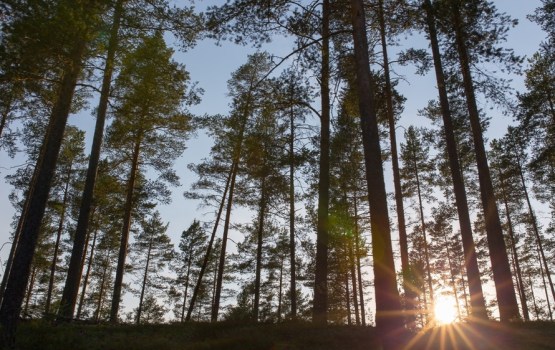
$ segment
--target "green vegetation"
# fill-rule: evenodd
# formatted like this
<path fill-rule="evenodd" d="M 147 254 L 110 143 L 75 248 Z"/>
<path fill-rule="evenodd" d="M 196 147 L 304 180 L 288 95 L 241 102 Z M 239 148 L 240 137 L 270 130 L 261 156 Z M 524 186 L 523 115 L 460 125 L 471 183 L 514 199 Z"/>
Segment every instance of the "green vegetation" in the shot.
<path fill-rule="evenodd" d="M 223 349 L 275 349 L 377 349 L 374 327 L 334 325 L 325 326 L 308 323 L 294 322 L 278 324 L 198 323 L 151 325 L 100 325 L 68 324 L 52 326 L 40 321 L 23 323 L 18 332 L 17 343 L 18 349 L 53 349 L 96 350 L 122 349 L 129 350 L 152 349 L 162 350 Z M 406 349 L 525 349 L 530 350 L 551 349 L 555 341 L 555 325 L 550 322 L 538 322 L 516 323 L 502 326 L 496 322 L 490 322 L 482 325 L 454 324 L 430 329 L 411 338 L 407 345 Z"/>

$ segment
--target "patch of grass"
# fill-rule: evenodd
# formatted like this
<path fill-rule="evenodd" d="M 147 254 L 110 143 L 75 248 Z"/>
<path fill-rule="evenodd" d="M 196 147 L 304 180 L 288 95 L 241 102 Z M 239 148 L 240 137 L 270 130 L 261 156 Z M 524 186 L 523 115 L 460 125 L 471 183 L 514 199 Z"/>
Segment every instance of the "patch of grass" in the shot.
<path fill-rule="evenodd" d="M 32 349 L 57 350 L 61 349 L 84 350 L 219 350 L 315 350 L 330 349 L 369 350 L 378 349 L 375 330 L 371 327 L 353 326 L 315 325 L 303 322 L 294 322 L 278 324 L 213 323 L 196 323 L 153 325 L 85 325 L 67 324 L 54 326 L 44 322 L 37 321 L 21 324 L 17 335 L 17 348 L 23 350 Z M 543 322 L 515 323 L 504 325 L 494 322 L 478 324 L 461 324 L 434 328 L 415 335 L 412 342 L 407 345 L 406 350 L 442 349 L 473 350 L 491 349 L 514 350 L 520 349 L 531 350 L 555 349 L 555 323 Z"/>

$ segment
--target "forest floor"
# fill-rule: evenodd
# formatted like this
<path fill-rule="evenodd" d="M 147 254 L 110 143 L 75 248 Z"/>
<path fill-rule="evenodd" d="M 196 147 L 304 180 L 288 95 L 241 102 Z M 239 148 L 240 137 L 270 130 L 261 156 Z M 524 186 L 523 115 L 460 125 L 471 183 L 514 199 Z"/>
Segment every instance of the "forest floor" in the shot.
<path fill-rule="evenodd" d="M 187 350 L 214 349 L 231 350 L 266 349 L 270 350 L 289 349 L 315 350 L 326 349 L 366 350 L 379 349 L 374 328 L 359 326 L 319 326 L 301 322 L 276 324 L 198 323 L 155 325 L 62 325 L 54 326 L 39 322 L 26 322 L 19 327 L 17 338 L 17 349 L 25 350 L 29 349 L 54 350 L 66 349 L 77 350 Z M 518 350 L 555 349 L 555 323 L 542 322 L 516 323 L 502 325 L 496 322 L 490 322 L 480 325 L 464 323 L 432 328 L 410 337 L 407 344 L 401 349 L 420 350 L 466 349 L 473 350 L 491 349 L 510 350 Z"/>

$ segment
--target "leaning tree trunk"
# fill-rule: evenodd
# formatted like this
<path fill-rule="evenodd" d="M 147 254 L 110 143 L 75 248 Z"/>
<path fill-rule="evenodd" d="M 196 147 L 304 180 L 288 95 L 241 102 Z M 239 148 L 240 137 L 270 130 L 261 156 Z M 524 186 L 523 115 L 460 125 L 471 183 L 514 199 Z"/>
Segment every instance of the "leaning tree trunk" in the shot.
<path fill-rule="evenodd" d="M 189 281 L 191 269 L 192 260 L 191 254 L 189 254 L 187 269 L 187 271 L 185 281 L 185 287 L 181 315 L 180 322 L 184 323 L 185 318 L 185 314 L 186 304 L 188 293 L 189 285 Z"/>
<path fill-rule="evenodd" d="M 480 118 L 477 106 L 474 87 L 470 69 L 470 61 L 466 44 L 466 33 L 464 32 L 462 20 L 457 1 L 454 5 L 453 19 L 452 23 L 455 34 L 456 47 L 458 52 L 460 65 L 470 122 L 472 131 L 477 164 L 481 198 L 484 214 L 487 238 L 498 303 L 499 312 L 501 321 L 506 322 L 520 318 L 511 271 L 495 198 L 485 149 Z"/>
<path fill-rule="evenodd" d="M 66 281 L 58 314 L 58 320 L 70 320 L 73 316 L 83 268 L 82 258 L 85 245 L 85 238 L 87 234 L 94 189 L 96 180 L 103 137 L 112 77 L 115 59 L 115 53 L 117 49 L 118 35 L 124 0 L 118 0 L 115 6 L 113 22 L 109 40 L 99 104 L 98 106 L 96 122 L 86 178 L 84 187 L 73 245 Z"/>
<path fill-rule="evenodd" d="M 82 40 L 76 42 L 70 53 L 70 60 L 64 70 L 50 118 L 46 136 L 43 143 L 40 156 L 35 168 L 36 182 L 39 186 L 31 186 L 28 196 L 28 210 L 24 211 L 24 218 L 18 243 L 0 311 L 0 321 L 5 342 L 9 347 L 15 343 L 15 334 L 26 287 L 30 276 L 32 261 L 37 243 L 41 224 L 50 190 L 67 121 L 70 112 L 71 104 L 79 75 L 82 69 L 82 62 L 85 52 L 87 43 Z"/>
<path fill-rule="evenodd" d="M 424 0 L 424 8 L 426 12 L 426 18 L 430 40 L 432 50 L 442 116 L 444 127 L 446 146 L 453 185 L 458 216 L 465 259 L 464 260 L 469 287 L 471 310 L 471 317 L 482 319 L 487 319 L 487 313 L 482 288 L 475 246 L 472 234 L 472 230 L 465 187 L 460 166 L 459 159 L 454 132 L 454 128 L 449 105 L 445 79 L 437 35 L 433 10 L 430 0 Z"/>
<path fill-rule="evenodd" d="M 368 187 L 372 244 L 376 307 L 376 323 L 377 331 L 385 349 L 398 348 L 400 339 L 399 334 L 402 330 L 404 325 L 401 303 L 397 287 L 389 221 L 387 202 L 383 171 L 377 119 L 374 105 L 365 23 L 365 14 L 362 0 L 351 0 L 352 19 L 359 104 L 366 171 L 366 179 Z"/>
<path fill-rule="evenodd" d="M 239 166 L 242 151 L 244 134 L 248 119 L 251 106 L 252 92 L 251 90 L 246 98 L 243 118 L 238 135 L 237 144 L 234 150 L 230 183 L 224 227 L 224 231 L 222 237 L 222 242 L 217 273 L 216 287 L 213 305 L 212 306 L 211 319 L 212 323 L 217 321 L 218 317 L 225 265 L 226 251 L 230 222 L 236 178 Z"/>
<path fill-rule="evenodd" d="M 208 266 L 216 233 L 219 225 L 220 218 L 224 208 L 227 196 L 228 191 L 230 186 L 231 179 L 233 175 L 235 167 L 232 165 L 227 178 L 225 187 L 217 214 L 213 229 L 210 238 L 207 249 L 198 277 L 193 293 L 187 312 L 186 316 L 185 321 L 190 321 L 194 307 L 200 288 L 204 274 Z"/>
<path fill-rule="evenodd" d="M 132 157 L 130 173 L 127 186 L 122 229 L 120 243 L 117 266 L 112 301 L 110 316 L 110 323 L 118 323 L 119 304 L 120 303 L 125 265 L 129 236 L 131 225 L 131 220 L 133 208 L 133 201 L 135 184 L 139 169 L 139 159 L 142 135 L 138 135 L 135 143 Z"/>
<path fill-rule="evenodd" d="M 142 311 L 145 292 L 148 279 L 148 271 L 150 263 L 151 257 L 152 246 L 153 242 L 153 238 L 151 236 L 149 243 L 147 254 L 146 266 L 145 267 L 141 289 L 139 303 L 137 313 L 136 325 L 140 324 L 140 322 Z"/>
<path fill-rule="evenodd" d="M 329 40 L 330 31 L 329 27 L 330 17 L 330 4 L 329 0 L 323 0 L 322 5 L 322 38 L 320 83 L 321 91 L 321 117 L 320 150 L 318 194 L 317 225 L 316 250 L 315 275 L 313 307 L 313 323 L 326 324 L 328 319 L 327 311 L 328 307 L 328 244 L 329 216 L 329 176 L 330 161 L 329 157 L 330 149 L 330 103 L 329 90 L 330 68 L 329 57 L 330 53 Z"/>

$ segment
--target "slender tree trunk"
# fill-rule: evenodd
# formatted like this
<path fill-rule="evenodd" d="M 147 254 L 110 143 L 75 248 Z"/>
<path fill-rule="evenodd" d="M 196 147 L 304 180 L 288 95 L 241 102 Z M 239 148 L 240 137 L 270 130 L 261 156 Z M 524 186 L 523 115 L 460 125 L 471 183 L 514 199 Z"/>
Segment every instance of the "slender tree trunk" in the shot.
<path fill-rule="evenodd" d="M 70 54 L 70 60 L 64 70 L 57 94 L 57 99 L 53 107 L 49 122 L 48 130 L 43 143 L 40 156 L 35 168 L 36 182 L 39 186 L 31 186 L 28 196 L 29 205 L 26 211 L 17 247 L 0 310 L 0 323 L 5 342 L 9 346 L 14 345 L 17 324 L 27 284 L 30 276 L 32 261 L 37 243 L 41 224 L 50 190 L 70 108 L 78 77 L 82 69 L 82 61 L 87 43 L 79 40 L 73 47 Z"/>
<path fill-rule="evenodd" d="M 85 236 L 87 236 L 89 220 L 101 149 L 103 138 L 106 115 L 116 52 L 118 44 L 118 35 L 124 0 L 118 0 L 115 5 L 114 14 L 103 75 L 103 79 L 93 139 L 86 178 L 80 208 L 70 261 L 68 271 L 58 315 L 58 321 L 68 320 L 72 319 L 77 298 L 83 267 L 82 258 L 85 245 Z"/>
<path fill-rule="evenodd" d="M 433 57 L 441 111 L 444 127 L 446 146 L 453 185 L 458 216 L 465 258 L 464 259 L 469 288 L 471 309 L 470 316 L 474 318 L 483 319 L 487 319 L 487 315 L 480 277 L 480 275 L 474 241 L 472 235 L 472 230 L 465 187 L 460 166 L 459 159 L 454 132 L 454 128 L 450 110 L 442 62 L 439 47 L 435 22 L 435 18 L 430 0 L 424 0 L 424 8 L 426 12 L 426 17 Z"/>
<path fill-rule="evenodd" d="M 407 311 L 407 324 L 411 329 L 414 328 L 415 308 L 414 304 L 416 295 L 414 288 L 410 286 L 410 269 L 408 253 L 408 242 L 406 228 L 403 199 L 400 176 L 397 146 L 395 121 L 389 63 L 387 47 L 386 28 L 383 5 L 383 0 L 379 0 L 378 5 L 378 17 L 380 29 L 380 35 L 382 47 L 385 84 L 385 92 L 389 130 L 390 142 L 390 147 L 394 186 L 400 249 L 401 261 L 401 271 L 403 279 L 404 301 L 404 306 Z"/>
<path fill-rule="evenodd" d="M 499 177 L 501 181 L 501 187 L 502 197 L 504 205 L 508 228 L 509 237 L 511 244 L 511 250 L 513 255 L 516 274 L 521 305 L 523 313 L 523 316 L 526 321 L 530 320 L 528 308 L 526 298 L 524 285 L 520 265 L 519 256 L 517 250 L 516 241 L 514 233 L 513 224 L 511 218 L 511 214 L 508 203 L 506 190 L 506 186 L 503 180 L 502 174 L 499 171 Z"/>
<path fill-rule="evenodd" d="M 319 169 L 318 196 L 317 223 L 316 252 L 315 280 L 314 289 L 313 312 L 313 323 L 326 324 L 328 319 L 328 288 L 327 284 L 328 274 L 328 241 L 329 219 L 329 175 L 330 161 L 329 157 L 330 149 L 330 103 L 329 90 L 330 68 L 329 58 L 330 52 L 329 41 L 330 31 L 329 27 L 330 17 L 330 0 L 322 0 L 322 27 L 321 31 L 322 38 L 320 82 L 321 108 L 320 154 Z"/>
<path fill-rule="evenodd" d="M 353 300 L 354 309 L 355 315 L 355 320 L 357 325 L 360 325 L 359 306 L 358 302 L 357 289 L 357 283 L 355 269 L 355 263 L 353 247 L 354 242 L 352 237 L 349 237 L 348 245 L 349 257 L 349 263 L 351 279 L 352 286 Z"/>
<path fill-rule="evenodd" d="M 377 330 L 385 349 L 393 349 L 399 347 L 402 340 L 399 334 L 403 329 L 404 323 L 400 298 L 397 287 L 388 212 L 379 138 L 378 126 L 371 83 L 371 77 L 366 34 L 364 9 L 362 0 L 351 0 L 352 19 L 359 104 L 364 151 L 370 210 L 372 244 L 376 307 L 376 324 Z"/>
<path fill-rule="evenodd" d="M 456 286 L 454 271 L 454 266 L 453 262 L 451 258 L 451 251 L 450 251 L 447 239 L 447 235 L 445 232 L 443 235 L 445 247 L 446 247 L 446 254 L 448 261 L 449 270 L 450 278 L 450 282 L 456 304 L 458 317 L 460 321 L 461 319 L 461 310 L 460 303 Z"/>
<path fill-rule="evenodd" d="M 212 322 L 216 322 L 218 318 L 219 309 L 223 280 L 223 276 L 225 265 L 226 249 L 228 237 L 233 200 L 236 178 L 238 167 L 238 159 L 236 159 L 232 165 L 233 170 L 231 178 L 230 186 L 227 204 L 225 221 L 224 226 L 224 230 L 222 238 L 222 245 L 219 259 L 219 263 L 217 271 L 216 288 L 214 297 L 214 301 L 212 306 L 211 319 Z M 242 137 L 241 142 L 242 144 Z"/>
<path fill-rule="evenodd" d="M 181 313 L 181 317 L 180 321 L 183 323 L 185 319 L 186 300 L 187 300 L 189 284 L 189 280 L 191 267 L 192 261 L 192 257 L 189 257 L 186 276 L 183 304 Z"/>
<path fill-rule="evenodd" d="M 540 264 L 540 271 L 542 279 L 543 287 L 545 294 L 548 312 L 549 318 L 552 322 L 553 321 L 553 317 L 551 308 L 551 304 L 549 298 L 549 294 L 546 281 L 545 276 L 544 270 L 541 263 Z M 542 258 L 540 256 L 539 248 L 540 247 L 536 246 L 538 258 L 538 259 Z"/>
<path fill-rule="evenodd" d="M 359 248 L 360 239 L 358 219 L 358 203 L 356 194 L 355 192 L 354 203 L 354 208 L 355 230 L 355 241 L 356 259 L 357 275 L 359 283 L 358 283 L 360 302 L 360 309 L 361 313 L 362 325 L 365 326 L 366 324 L 366 319 L 364 299 L 363 289 L 363 285 L 360 256 L 360 246 Z"/>
<path fill-rule="evenodd" d="M 480 191 L 486 227 L 487 238 L 496 290 L 501 321 L 506 322 L 520 318 L 518 306 L 507 253 L 494 193 L 485 149 L 480 120 L 470 68 L 470 61 L 466 44 L 466 35 L 464 31 L 458 1 L 454 5 L 453 28 L 456 34 L 455 40 L 460 63 L 470 122 L 472 131 L 479 178 Z"/>
<path fill-rule="evenodd" d="M 417 192 L 422 233 L 424 242 L 424 254 L 426 265 L 426 270 L 429 293 L 430 293 L 430 307 L 428 308 L 432 313 L 435 309 L 434 300 L 434 292 L 432 282 L 429 253 L 428 249 L 427 232 L 426 234 L 427 229 L 425 221 L 421 191 L 419 171 L 416 161 L 416 154 L 413 154 L 413 161 L 414 173 L 417 186 Z"/>
<path fill-rule="evenodd" d="M 129 238 L 129 234 L 131 226 L 131 219 L 133 208 L 133 199 L 136 179 L 139 171 L 139 162 L 140 148 L 142 139 L 142 135 L 138 135 L 134 147 L 129 178 L 127 183 L 126 198 L 124 210 L 123 223 L 118 258 L 112 301 L 110 316 L 110 323 L 117 323 L 118 321 L 119 306 L 121 297 L 123 278 Z"/>
<path fill-rule="evenodd" d="M 226 251 L 233 200 L 236 178 L 239 166 L 242 151 L 244 134 L 250 112 L 252 96 L 252 91 L 251 89 L 246 97 L 244 109 L 243 119 L 239 130 L 237 142 L 234 149 L 232 157 L 232 169 L 230 181 L 229 192 L 224 227 L 224 231 L 222 237 L 222 243 L 219 260 L 219 266 L 217 270 L 218 274 L 216 284 L 216 288 L 213 305 L 212 304 L 211 321 L 216 322 L 218 318 L 222 286 L 223 282 L 223 277 L 225 266 Z"/>
<path fill-rule="evenodd" d="M 136 325 L 140 324 L 140 321 L 141 317 L 144 298 L 144 296 L 148 279 L 148 271 L 150 263 L 151 257 L 152 246 L 153 242 L 151 237 L 148 248 L 147 253 L 147 257 L 146 264 L 143 277 L 139 302 L 137 314 Z"/>
<path fill-rule="evenodd" d="M 234 172 L 235 167 L 232 165 L 227 178 L 225 187 L 217 214 L 213 229 L 210 238 L 207 249 L 198 277 L 188 309 L 185 321 L 190 321 L 194 307 L 194 305 L 198 295 L 204 274 L 208 265 L 211 255 L 213 244 L 225 203 L 225 199 L 227 198 L 227 194 L 230 186 L 230 182 Z"/>
<path fill-rule="evenodd" d="M 536 320 L 539 320 L 539 310 L 538 306 L 536 302 L 536 298 L 535 298 L 533 282 L 530 274 L 528 274 L 528 277 L 530 288 L 533 304 L 536 318 Z"/>
<path fill-rule="evenodd" d="M 290 288 L 291 310 L 291 317 L 294 321 L 297 316 L 297 305 L 296 282 L 296 255 L 295 232 L 295 184 L 294 180 L 295 168 L 295 155 L 294 151 L 295 131 L 293 107 L 291 107 L 290 116 L 290 128 L 289 151 L 289 233 L 290 235 L 289 240 L 290 262 Z"/>
<path fill-rule="evenodd" d="M 531 202 L 530 197 L 528 192 L 523 170 L 520 159 L 517 155 L 517 165 L 522 186 L 524 192 L 529 214 L 538 247 L 543 265 L 546 273 L 549 284 L 552 297 L 555 302 L 555 290 L 554 285 L 552 281 L 551 274 L 544 250 L 543 245 L 542 239 L 540 235 L 538 226 L 536 218 Z"/>
<path fill-rule="evenodd" d="M 281 258 L 280 263 L 279 284 L 278 303 L 277 314 L 278 318 L 278 322 L 282 322 L 282 298 L 283 292 L 282 294 L 283 286 L 283 272 L 284 258 Z"/>
<path fill-rule="evenodd" d="M 44 312 L 46 317 L 48 317 L 50 313 L 51 300 L 54 286 L 54 282 L 59 251 L 63 227 L 65 220 L 66 209 L 68 197 L 69 188 L 69 184 L 72 172 L 71 165 L 66 177 L 64 192 L 62 202 L 62 207 L 58 226 L 57 231 L 53 257 L 51 262 L 50 271 L 49 282 L 48 286 Z"/>
<path fill-rule="evenodd" d="M 96 240 L 98 232 L 98 228 L 96 228 L 93 235 L 93 240 L 91 245 L 91 249 L 88 262 L 87 267 L 83 281 L 83 285 L 81 291 L 80 298 L 76 315 L 76 319 L 80 319 L 82 310 L 84 303 L 86 292 L 88 286 L 88 282 L 93 261 L 96 244 Z M 88 238 L 85 240 L 88 241 Z"/>
<path fill-rule="evenodd" d="M 349 274 L 347 269 L 343 274 L 344 275 L 345 293 L 346 308 L 347 316 L 347 323 L 348 325 L 352 325 L 351 301 L 350 299 L 349 280 Z"/>
<path fill-rule="evenodd" d="M 109 264 L 108 260 L 109 254 L 104 264 L 103 274 L 102 275 L 100 283 L 100 288 L 98 297 L 97 308 L 95 312 L 95 318 L 96 322 L 99 322 L 100 318 L 100 312 L 101 312 L 104 300 L 104 296 L 106 287 L 105 286 L 107 274 L 109 266 Z"/>
<path fill-rule="evenodd" d="M 261 196 L 259 206 L 259 215 L 257 235 L 257 251 L 256 256 L 255 279 L 255 290 L 253 306 L 253 318 L 255 322 L 258 322 L 259 311 L 260 289 L 262 262 L 263 239 L 264 225 L 266 210 L 267 203 L 266 196 L 266 192 L 265 177 L 263 177 L 261 181 Z"/>
<path fill-rule="evenodd" d="M 30 280 L 27 289 L 25 301 L 25 304 L 23 312 L 23 317 L 27 317 L 29 315 L 28 312 L 30 301 L 32 295 L 32 291 L 34 286 L 37 270 L 37 268 L 33 267 Z"/>

